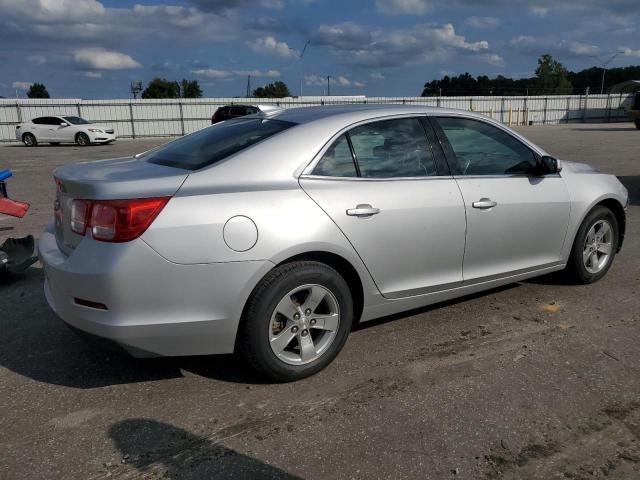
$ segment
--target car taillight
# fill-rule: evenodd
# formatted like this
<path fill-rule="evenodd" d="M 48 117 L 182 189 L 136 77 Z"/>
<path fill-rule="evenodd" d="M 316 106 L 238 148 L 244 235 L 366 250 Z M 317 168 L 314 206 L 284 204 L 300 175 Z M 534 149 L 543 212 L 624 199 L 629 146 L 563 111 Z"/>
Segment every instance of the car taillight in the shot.
<path fill-rule="evenodd" d="M 91 201 L 87 200 L 74 200 L 72 204 L 71 213 L 71 228 L 73 232 L 84 236 L 87 228 L 91 206 Z"/>
<path fill-rule="evenodd" d="M 171 197 L 160 197 L 158 198 L 149 198 L 122 200 L 74 200 L 72 206 L 71 225 L 73 231 L 81 235 L 85 234 L 88 228 L 93 238 L 100 241 L 115 242 L 126 242 L 134 239 L 143 234 L 167 203 Z M 81 217 L 85 219 L 82 230 L 80 222 Z"/>

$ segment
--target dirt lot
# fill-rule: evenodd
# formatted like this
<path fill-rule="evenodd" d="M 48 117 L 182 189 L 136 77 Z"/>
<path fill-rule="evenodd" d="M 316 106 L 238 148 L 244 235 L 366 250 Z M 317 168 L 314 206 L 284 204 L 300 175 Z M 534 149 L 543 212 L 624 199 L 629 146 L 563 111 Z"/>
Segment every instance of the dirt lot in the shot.
<path fill-rule="evenodd" d="M 523 133 L 560 158 L 589 162 L 620 177 L 632 194 L 626 243 L 609 274 L 598 284 L 577 287 L 560 284 L 553 278 L 541 278 L 452 302 L 369 323 L 355 329 L 339 358 L 325 371 L 304 381 L 282 385 L 265 384 L 250 374 L 233 356 L 139 360 L 90 347 L 64 326 L 47 307 L 42 292 L 42 271 L 37 266 L 0 288 L 0 478 L 304 478 L 315 479 L 338 478 L 574 478 L 640 479 L 640 132 L 628 124 L 522 127 Z M 160 140 L 121 141 L 101 148 L 0 146 L 0 168 L 12 168 L 17 176 L 8 185 L 15 197 L 34 204 L 25 222 L 0 221 L 5 234 L 38 233 L 51 216 L 53 189 L 51 170 L 63 163 L 123 155 L 146 149 Z"/>

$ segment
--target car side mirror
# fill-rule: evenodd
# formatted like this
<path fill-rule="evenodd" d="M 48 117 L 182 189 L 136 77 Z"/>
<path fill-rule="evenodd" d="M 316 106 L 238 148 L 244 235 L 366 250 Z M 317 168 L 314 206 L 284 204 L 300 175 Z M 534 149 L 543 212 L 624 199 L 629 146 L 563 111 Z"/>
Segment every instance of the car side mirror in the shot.
<path fill-rule="evenodd" d="M 562 169 L 557 159 L 550 156 L 546 155 L 541 157 L 541 163 L 543 170 L 545 174 L 555 174 L 559 173 Z"/>
<path fill-rule="evenodd" d="M 63 122 L 61 124 L 60 122 L 60 127 L 68 127 L 69 125 L 69 123 Z"/>

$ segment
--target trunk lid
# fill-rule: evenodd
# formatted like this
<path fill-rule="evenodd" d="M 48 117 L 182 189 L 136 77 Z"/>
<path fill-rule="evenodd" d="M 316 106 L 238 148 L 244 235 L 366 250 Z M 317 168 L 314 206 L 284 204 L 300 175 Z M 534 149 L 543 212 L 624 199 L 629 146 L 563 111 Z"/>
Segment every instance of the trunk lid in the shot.
<path fill-rule="evenodd" d="M 56 238 L 59 248 L 68 256 L 83 238 L 71 230 L 71 206 L 74 199 L 110 200 L 173 196 L 187 178 L 189 171 L 181 169 L 153 164 L 134 157 L 126 157 L 100 161 L 66 165 L 55 170 L 54 175 L 56 183 L 56 197 L 54 208 Z"/>

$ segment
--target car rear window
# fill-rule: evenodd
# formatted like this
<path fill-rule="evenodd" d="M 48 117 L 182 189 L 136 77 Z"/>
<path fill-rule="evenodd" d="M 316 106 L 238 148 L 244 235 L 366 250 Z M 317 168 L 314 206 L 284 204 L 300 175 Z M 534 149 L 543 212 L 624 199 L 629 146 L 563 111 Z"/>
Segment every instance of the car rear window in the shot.
<path fill-rule="evenodd" d="M 190 170 L 197 170 L 218 162 L 261 141 L 285 130 L 295 125 L 294 123 L 282 121 L 265 119 L 239 119 L 217 124 L 181 138 L 157 149 L 144 154 L 141 158 L 151 163 L 166 166 Z"/>

